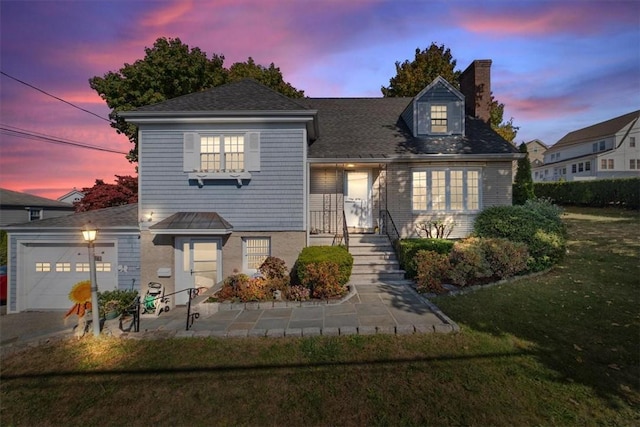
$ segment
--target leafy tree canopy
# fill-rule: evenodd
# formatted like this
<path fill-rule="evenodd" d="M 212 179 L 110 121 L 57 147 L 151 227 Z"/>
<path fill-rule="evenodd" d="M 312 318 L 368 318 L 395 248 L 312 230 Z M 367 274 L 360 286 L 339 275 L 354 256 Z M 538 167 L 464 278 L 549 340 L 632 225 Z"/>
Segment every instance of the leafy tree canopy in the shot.
<path fill-rule="evenodd" d="M 130 176 L 122 176 L 116 175 L 116 184 L 109 184 L 100 179 L 96 179 L 94 186 L 83 188 L 84 197 L 73 204 L 77 212 L 82 212 L 123 205 L 137 203 L 138 199 L 138 178 Z"/>
<path fill-rule="evenodd" d="M 427 49 L 423 50 L 416 48 L 414 61 L 405 60 L 401 64 L 398 60 L 395 64 L 396 72 L 396 76 L 391 78 L 388 87 L 382 87 L 381 90 L 384 97 L 402 97 L 404 96 L 413 97 L 432 82 L 437 76 L 441 76 L 455 87 L 459 89 L 459 81 L 460 71 L 455 71 L 456 61 L 452 56 L 450 49 L 442 45 L 439 46 L 433 43 Z"/>
<path fill-rule="evenodd" d="M 178 38 L 158 38 L 152 48 L 145 48 L 145 57 L 136 61 L 132 64 L 125 63 L 120 70 L 107 72 L 103 77 L 95 76 L 89 79 L 90 87 L 98 93 L 106 102 L 110 109 L 111 126 L 119 133 L 125 134 L 134 145 L 127 156 L 130 162 L 138 162 L 137 127 L 118 117 L 118 112 L 127 111 L 173 98 L 207 89 L 244 78 L 250 77 L 287 96 L 294 97 L 301 97 L 305 94 L 284 81 L 280 70 L 273 63 L 266 67 L 256 64 L 250 56 L 247 61 L 233 64 L 228 70 L 224 68 L 224 55 L 213 54 L 210 58 L 198 47 L 190 48 Z"/>
<path fill-rule="evenodd" d="M 457 62 L 453 57 L 449 48 L 433 43 L 425 50 L 416 49 L 414 61 L 395 62 L 396 76 L 391 78 L 389 86 L 380 88 L 384 97 L 413 97 L 432 82 L 437 76 L 441 76 L 456 88 L 459 88 L 459 78 L 462 72 L 455 70 Z M 495 99 L 491 92 L 490 126 L 506 140 L 510 142 L 514 141 L 519 128 L 513 125 L 513 118 L 503 124 L 504 105 Z"/>

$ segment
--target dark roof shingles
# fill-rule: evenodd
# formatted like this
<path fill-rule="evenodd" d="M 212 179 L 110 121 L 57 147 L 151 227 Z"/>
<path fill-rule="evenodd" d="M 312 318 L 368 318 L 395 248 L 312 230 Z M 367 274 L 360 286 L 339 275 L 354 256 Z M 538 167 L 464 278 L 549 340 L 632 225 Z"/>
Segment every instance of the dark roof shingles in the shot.
<path fill-rule="evenodd" d="M 138 229 L 138 204 L 129 204 L 125 205 L 84 212 L 74 213 L 69 215 L 46 219 L 20 224 L 14 224 L 6 228 L 31 228 L 35 229 L 52 228 L 76 228 L 80 229 L 89 223 L 98 230 L 103 229 L 115 228 L 124 229 Z"/>
<path fill-rule="evenodd" d="M 150 227 L 151 230 L 203 230 L 207 229 L 214 230 L 229 230 L 233 228 L 231 224 L 215 212 L 178 212 Z"/>

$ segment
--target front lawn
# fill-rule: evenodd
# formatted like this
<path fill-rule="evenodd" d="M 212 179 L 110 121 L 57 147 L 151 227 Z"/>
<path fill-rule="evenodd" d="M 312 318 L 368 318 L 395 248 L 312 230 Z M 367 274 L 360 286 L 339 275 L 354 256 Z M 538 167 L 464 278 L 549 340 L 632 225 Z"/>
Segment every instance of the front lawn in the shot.
<path fill-rule="evenodd" d="M 3 425 L 360 425 L 640 425 L 640 255 L 640 219 L 637 212 L 570 209 L 565 218 L 569 228 L 568 253 L 563 262 L 548 273 L 454 297 L 442 296 L 433 301 L 463 328 L 460 334 L 442 335 L 318 337 L 314 338 L 180 339 L 146 341 L 86 338 L 37 348 L 3 359 L 0 374 L 0 417 Z"/>

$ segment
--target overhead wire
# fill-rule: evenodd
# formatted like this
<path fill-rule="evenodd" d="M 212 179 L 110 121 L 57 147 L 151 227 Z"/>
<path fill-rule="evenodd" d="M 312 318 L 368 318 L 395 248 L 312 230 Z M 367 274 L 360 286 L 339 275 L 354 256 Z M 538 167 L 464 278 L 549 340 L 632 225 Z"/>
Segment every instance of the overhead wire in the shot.
<path fill-rule="evenodd" d="M 112 121 L 95 113 L 74 104 L 61 98 L 51 94 L 35 86 L 17 78 L 6 73 L 0 70 L 0 74 L 1 74 L 15 81 L 27 86 L 44 94 L 55 99 L 73 107 L 89 114 L 107 122 L 111 123 Z"/>
<path fill-rule="evenodd" d="M 75 147 L 89 149 L 100 151 L 126 155 L 128 153 L 111 149 L 96 146 L 67 139 L 64 139 L 42 133 L 31 131 L 17 127 L 0 123 L 0 133 L 11 136 L 34 140 L 55 144 L 74 146 Z"/>

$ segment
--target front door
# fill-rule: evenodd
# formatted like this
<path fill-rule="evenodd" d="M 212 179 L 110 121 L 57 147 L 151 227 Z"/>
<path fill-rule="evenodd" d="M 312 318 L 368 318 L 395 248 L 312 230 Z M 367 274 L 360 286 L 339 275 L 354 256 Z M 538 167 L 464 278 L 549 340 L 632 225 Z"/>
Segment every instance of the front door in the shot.
<path fill-rule="evenodd" d="M 201 287 L 210 288 L 220 281 L 221 273 L 219 268 L 221 259 L 221 243 L 219 239 L 209 238 L 185 238 L 177 240 L 176 244 L 177 253 L 176 260 L 176 280 L 175 291 L 178 292 L 175 297 L 175 304 L 186 304 L 188 300 L 188 292 L 179 292 L 189 288 L 199 288 Z"/>
<path fill-rule="evenodd" d="M 348 227 L 359 229 L 372 229 L 372 223 L 371 181 L 371 171 L 346 171 L 344 206 L 346 222 Z"/>

